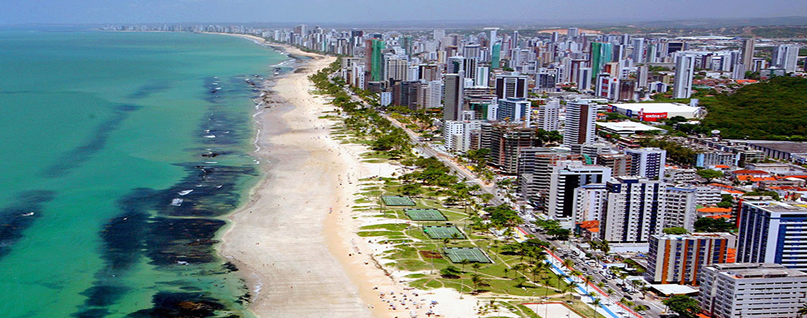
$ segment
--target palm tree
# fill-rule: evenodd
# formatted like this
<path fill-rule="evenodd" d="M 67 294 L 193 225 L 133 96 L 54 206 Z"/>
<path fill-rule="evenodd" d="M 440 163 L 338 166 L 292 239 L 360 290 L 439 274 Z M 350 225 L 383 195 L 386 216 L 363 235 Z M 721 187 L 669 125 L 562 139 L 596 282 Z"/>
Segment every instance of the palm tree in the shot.
<path fill-rule="evenodd" d="M 474 263 L 472 266 L 473 270 L 474 268 L 475 273 L 478 273 L 479 268 L 481 268 L 481 264 L 479 263 Z"/>
<path fill-rule="evenodd" d="M 570 269 L 574 266 L 574 261 L 570 259 L 565 259 L 563 262 L 566 267 Z"/>
<path fill-rule="evenodd" d="M 505 278 L 508 278 L 508 275 L 509 269 L 510 268 L 506 267 L 502 270 L 504 271 Z"/>
<path fill-rule="evenodd" d="M 586 293 L 590 292 L 589 291 L 589 284 L 593 277 L 589 275 L 586 275 L 584 278 L 586 290 Z"/>
<path fill-rule="evenodd" d="M 469 264 L 471 262 L 467 259 L 463 259 L 461 262 L 462 271 L 464 272 L 464 269 L 465 265 Z"/>
<path fill-rule="evenodd" d="M 597 308 L 600 304 L 601 302 L 599 298 L 594 298 L 592 302 L 593 308 L 593 312 L 594 310 L 593 316 L 595 316 L 596 318 L 597 313 L 596 315 Z"/>
<path fill-rule="evenodd" d="M 803 306 L 798 309 L 797 314 L 798 317 L 803 317 L 807 316 L 807 304 L 806 302 Z"/>

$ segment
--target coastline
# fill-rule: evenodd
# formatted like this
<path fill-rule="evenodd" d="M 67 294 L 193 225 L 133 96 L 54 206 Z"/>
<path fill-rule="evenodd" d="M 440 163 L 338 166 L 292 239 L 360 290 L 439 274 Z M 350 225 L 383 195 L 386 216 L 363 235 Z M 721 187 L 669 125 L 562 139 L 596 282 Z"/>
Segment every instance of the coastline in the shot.
<path fill-rule="evenodd" d="M 271 109 L 259 109 L 254 115 L 257 131 L 253 156 L 260 160 L 264 176 L 250 191 L 249 200 L 239 209 L 229 215 L 231 224 L 223 235 L 219 253 L 223 258 L 236 264 L 250 291 L 252 299 L 249 309 L 258 317 L 404 317 L 413 311 L 423 315 L 433 307 L 423 305 L 410 308 L 399 304 L 395 311 L 386 300 L 379 297 L 380 292 L 402 294 L 410 293 L 410 299 L 421 303 L 434 300 L 440 303 L 438 310 L 447 317 L 473 317 L 476 299 L 470 296 L 461 301 L 457 292 L 449 289 L 423 291 L 413 290 L 400 282 L 407 273 L 388 270 L 373 257 L 376 252 L 383 252 L 384 246 L 355 234 L 360 226 L 380 221 L 371 215 L 361 215 L 352 211 L 355 197 L 360 190 L 358 179 L 379 175 L 388 177 L 396 173 L 396 167 L 386 164 L 360 162 L 360 154 L 367 149 L 362 145 L 343 144 L 330 137 L 330 127 L 336 122 L 320 116 L 336 108 L 327 103 L 327 97 L 312 95 L 314 88 L 308 76 L 329 65 L 335 58 L 301 51 L 291 46 L 272 43 L 273 48 L 282 50 L 289 55 L 305 56 L 311 59 L 298 60 L 295 71 L 281 76 L 265 92 L 278 103 Z M 268 45 L 262 38 L 248 35 L 226 34 L 248 39 L 262 45 Z"/>

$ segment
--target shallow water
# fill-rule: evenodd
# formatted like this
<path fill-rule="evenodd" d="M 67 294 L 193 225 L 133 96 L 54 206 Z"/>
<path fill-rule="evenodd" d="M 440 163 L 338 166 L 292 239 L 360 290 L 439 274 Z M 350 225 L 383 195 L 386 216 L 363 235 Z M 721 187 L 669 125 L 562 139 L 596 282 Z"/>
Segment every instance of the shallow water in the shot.
<path fill-rule="evenodd" d="M 217 257 L 214 250 L 219 230 L 226 224 L 224 216 L 237 207 L 258 175 L 257 163 L 245 153 L 251 151 L 253 101 L 257 93 L 245 80 L 272 73 L 273 66 L 287 57 L 243 39 L 225 36 L 181 33 L 70 32 L 0 30 L 0 152 L 6 156 L 0 163 L 0 287 L 0 311 L 3 317 L 169 317 L 185 314 L 196 316 L 249 316 L 241 302 L 249 296 L 233 267 Z"/>

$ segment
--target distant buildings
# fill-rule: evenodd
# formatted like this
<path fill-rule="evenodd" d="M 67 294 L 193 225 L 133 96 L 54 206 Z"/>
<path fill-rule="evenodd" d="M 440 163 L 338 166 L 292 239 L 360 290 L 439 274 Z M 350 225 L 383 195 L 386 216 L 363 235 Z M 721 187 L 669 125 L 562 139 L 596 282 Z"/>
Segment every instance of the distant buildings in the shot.
<path fill-rule="evenodd" d="M 797 64 L 797 60 L 799 55 L 799 51 L 800 47 L 794 44 L 787 44 L 783 45 L 780 45 L 775 48 L 772 59 L 772 63 L 774 67 L 783 69 L 787 73 L 791 73 L 796 71 Z"/>
<path fill-rule="evenodd" d="M 789 269 L 777 264 L 745 263 L 735 264 L 714 264 L 701 269 L 700 278 L 699 303 L 703 312 L 714 318 L 741 318 L 749 317 L 772 318 L 793 318 L 798 316 L 797 312 L 807 300 L 807 274 L 797 270 Z"/>

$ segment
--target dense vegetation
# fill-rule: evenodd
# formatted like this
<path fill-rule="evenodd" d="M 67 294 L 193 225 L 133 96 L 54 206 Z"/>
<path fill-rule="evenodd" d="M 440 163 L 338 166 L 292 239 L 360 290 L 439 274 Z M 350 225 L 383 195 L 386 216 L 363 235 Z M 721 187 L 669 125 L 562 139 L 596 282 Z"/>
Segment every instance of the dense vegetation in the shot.
<path fill-rule="evenodd" d="M 716 100 L 709 105 L 709 112 L 704 121 L 703 130 L 707 131 L 718 128 L 724 138 L 736 138 L 807 141 L 807 118 L 804 114 L 807 104 L 807 78 L 789 77 L 775 77 L 768 81 L 753 85 L 749 85 L 738 90 L 734 94 L 717 96 Z"/>

